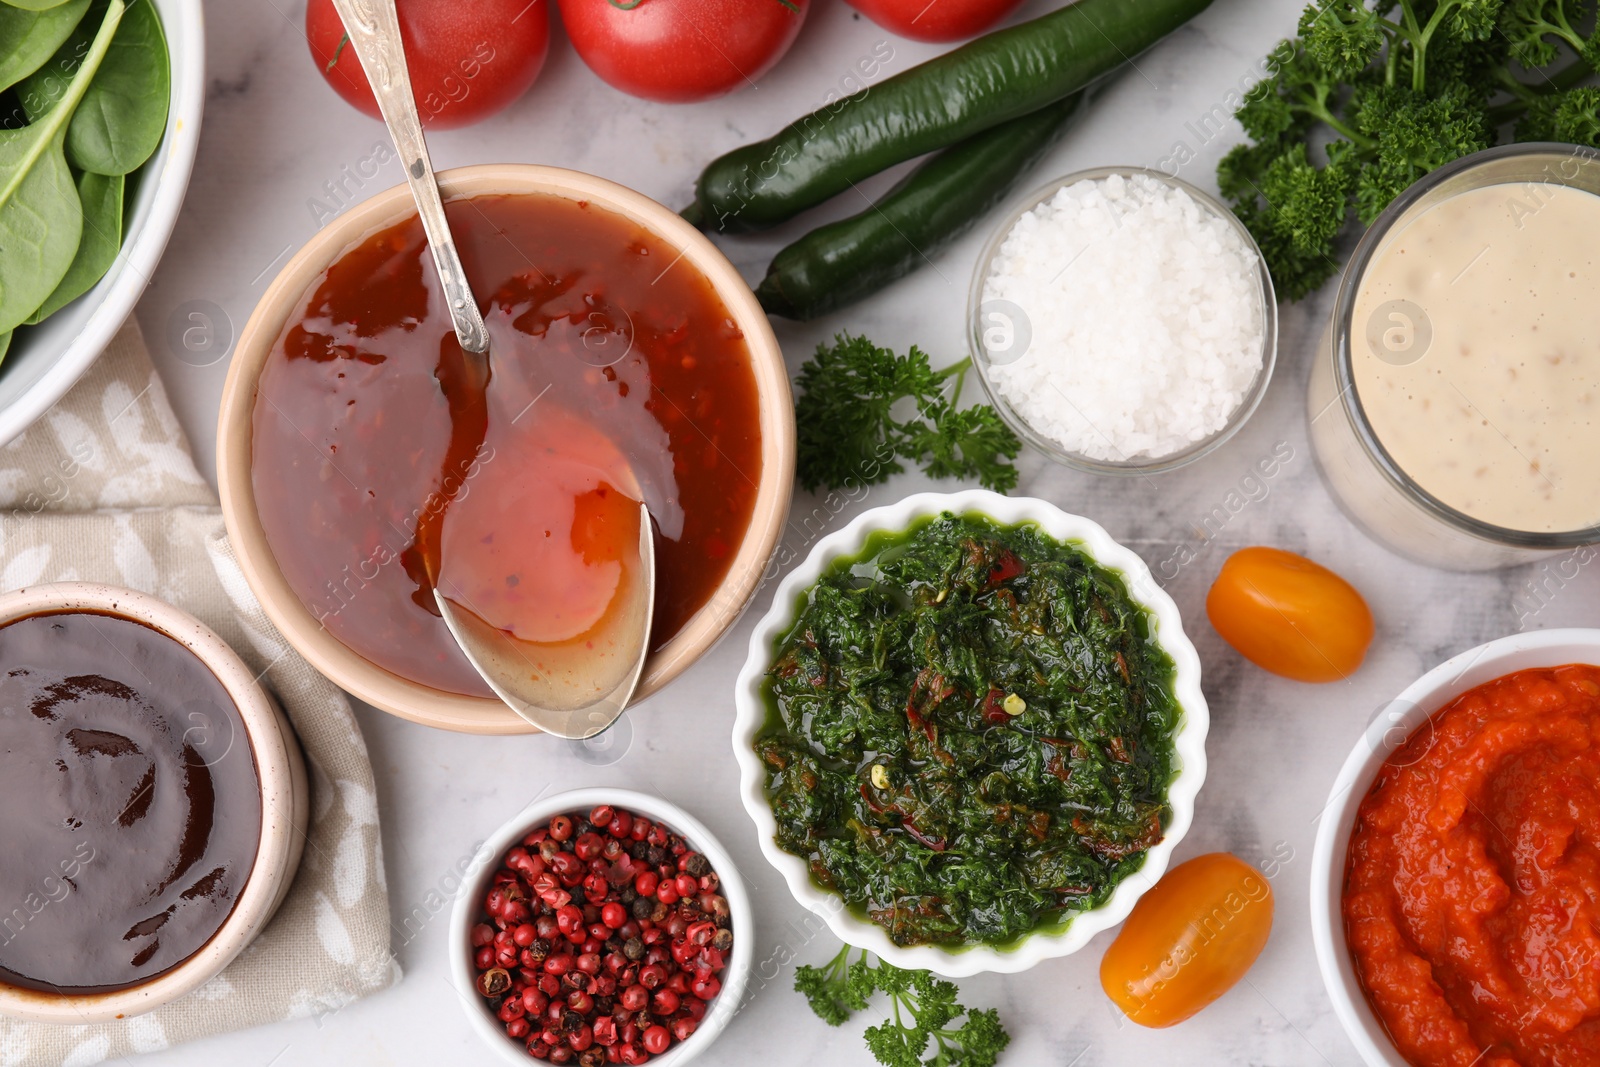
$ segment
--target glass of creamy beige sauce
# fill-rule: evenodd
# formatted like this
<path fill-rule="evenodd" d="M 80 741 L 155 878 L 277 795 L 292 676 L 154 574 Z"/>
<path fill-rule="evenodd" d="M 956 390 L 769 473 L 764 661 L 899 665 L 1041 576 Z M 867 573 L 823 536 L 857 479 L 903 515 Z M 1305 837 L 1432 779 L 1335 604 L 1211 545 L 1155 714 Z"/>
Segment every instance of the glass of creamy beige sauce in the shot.
<path fill-rule="evenodd" d="M 1364 235 L 1342 277 L 1332 317 L 1313 367 L 1308 390 L 1310 437 L 1321 471 L 1335 498 L 1372 536 L 1410 558 L 1450 569 L 1479 570 L 1513 565 L 1600 541 L 1600 152 L 1567 144 L 1510 145 L 1473 154 L 1429 174 L 1396 199 Z"/>

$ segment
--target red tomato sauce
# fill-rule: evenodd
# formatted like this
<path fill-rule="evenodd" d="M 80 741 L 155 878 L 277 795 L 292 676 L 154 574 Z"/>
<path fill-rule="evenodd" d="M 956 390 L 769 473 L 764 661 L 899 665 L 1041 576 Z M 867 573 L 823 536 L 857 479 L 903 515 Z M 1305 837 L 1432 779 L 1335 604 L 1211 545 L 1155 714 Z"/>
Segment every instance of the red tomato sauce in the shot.
<path fill-rule="evenodd" d="M 535 639 L 568 637 L 605 614 L 627 538 L 637 538 L 637 508 L 626 496 L 643 496 L 656 529 L 657 583 L 651 645 L 661 647 L 710 601 L 749 525 L 761 467 L 756 385 L 745 340 L 708 280 L 665 243 L 622 217 L 586 203 L 545 196 L 498 196 L 448 203 L 449 221 L 491 335 L 491 379 L 474 427 L 463 438 L 460 357 L 420 224 L 414 217 L 349 248 L 307 293 L 302 316 L 287 325 L 260 377 L 253 414 L 252 479 L 261 521 L 279 567 L 306 608 L 344 645 L 395 674 L 450 692 L 489 696 L 489 690 L 454 644 L 432 598 L 441 565 L 482 598 L 497 625 Z"/>
<path fill-rule="evenodd" d="M 1349 847 L 1343 905 L 1348 945 L 1367 997 L 1401 1053 L 1417 1067 L 1573 1067 L 1600 1064 L 1600 704 L 1600 668 L 1583 665 L 1515 672 L 1473 689 L 1435 714 L 1387 761 L 1361 806 Z"/>

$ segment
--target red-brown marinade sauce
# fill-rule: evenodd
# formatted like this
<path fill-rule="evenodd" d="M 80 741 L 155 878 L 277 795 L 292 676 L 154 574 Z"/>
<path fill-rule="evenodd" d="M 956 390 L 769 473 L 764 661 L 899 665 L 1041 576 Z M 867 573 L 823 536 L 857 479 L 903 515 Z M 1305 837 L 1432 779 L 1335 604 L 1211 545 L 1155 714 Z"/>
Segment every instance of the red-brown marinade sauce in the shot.
<path fill-rule="evenodd" d="M 620 215 L 586 202 L 538 194 L 453 200 L 446 213 L 492 338 L 486 436 L 477 451 L 452 448 L 451 363 L 461 358 L 419 222 L 413 217 L 349 248 L 313 286 L 262 370 L 253 413 L 252 478 L 259 516 L 278 565 L 304 606 L 342 643 L 381 668 L 446 692 L 490 696 L 439 617 L 431 591 L 440 563 L 417 545 L 419 519 L 442 510 L 445 553 L 484 551 L 467 569 L 494 576 L 525 610 L 535 612 L 605 596 L 610 545 L 594 526 L 617 513 L 605 472 L 631 465 L 656 528 L 658 578 L 652 645 L 659 649 L 707 603 L 726 572 L 750 522 L 762 459 L 756 386 L 746 341 L 708 279 L 666 243 Z M 450 528 L 455 514 L 474 529 Z"/>
<path fill-rule="evenodd" d="M 223 685 L 196 655 L 177 641 L 139 622 L 111 614 L 69 612 L 30 616 L 0 627 L 0 982 L 29 990 L 86 994 L 128 989 L 164 974 L 203 949 L 231 915 L 251 874 L 260 845 L 263 813 L 259 775 L 242 717 Z"/>

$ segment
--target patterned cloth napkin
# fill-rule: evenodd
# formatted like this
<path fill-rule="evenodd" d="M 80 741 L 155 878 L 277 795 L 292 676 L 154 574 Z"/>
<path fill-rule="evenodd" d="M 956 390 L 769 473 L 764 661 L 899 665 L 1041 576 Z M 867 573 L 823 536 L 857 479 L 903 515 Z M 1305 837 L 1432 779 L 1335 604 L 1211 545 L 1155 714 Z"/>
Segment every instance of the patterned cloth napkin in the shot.
<path fill-rule="evenodd" d="M 115 584 L 155 595 L 194 614 L 231 645 L 277 695 L 301 738 L 311 778 L 312 811 L 303 861 L 290 891 L 273 921 L 221 975 L 185 998 L 143 1016 L 101 1025 L 40 1025 L 0 1018 L 0 1067 L 76 1067 L 272 1021 L 324 1014 L 392 984 L 400 975 L 389 948 L 389 915 L 373 773 L 364 742 L 345 695 L 290 649 L 258 605 L 234 559 L 214 493 L 200 475 L 135 324 L 130 323 L 75 388 L 21 437 L 0 450 L 0 590 L 54 581 L 81 580 Z"/>

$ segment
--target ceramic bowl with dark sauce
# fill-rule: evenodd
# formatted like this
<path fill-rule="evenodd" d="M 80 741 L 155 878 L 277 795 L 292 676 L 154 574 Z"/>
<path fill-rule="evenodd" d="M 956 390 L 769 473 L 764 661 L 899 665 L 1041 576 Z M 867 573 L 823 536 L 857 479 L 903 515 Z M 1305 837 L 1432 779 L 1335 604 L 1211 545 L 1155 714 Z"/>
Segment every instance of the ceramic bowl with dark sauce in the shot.
<path fill-rule="evenodd" d="M 60 583 L 0 595 L 0 855 L 0 1014 L 37 1021 L 87 1023 L 145 1013 L 214 978 L 267 923 L 287 892 L 303 850 L 308 804 L 306 768 L 291 726 L 253 673 L 222 640 L 190 615 L 142 593 L 87 583 Z"/>

